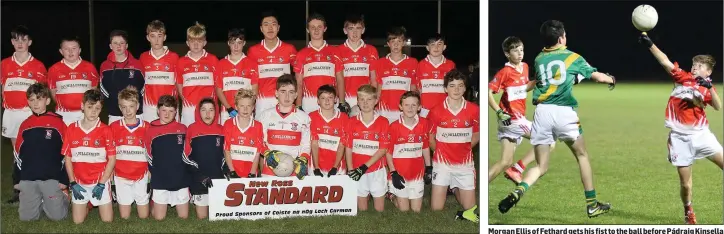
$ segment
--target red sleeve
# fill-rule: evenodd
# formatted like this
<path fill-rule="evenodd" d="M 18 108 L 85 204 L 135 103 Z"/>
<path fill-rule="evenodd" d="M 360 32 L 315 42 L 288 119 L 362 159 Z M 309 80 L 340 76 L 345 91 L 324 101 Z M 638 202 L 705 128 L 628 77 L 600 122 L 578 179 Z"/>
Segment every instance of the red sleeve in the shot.
<path fill-rule="evenodd" d="M 350 124 L 351 121 L 347 123 L 344 128 L 344 136 L 342 141 L 343 145 L 347 148 L 351 148 L 352 137 L 354 132 L 353 133 L 354 129 L 352 128 L 352 124 Z"/>
<path fill-rule="evenodd" d="M 183 76 L 182 77 L 184 67 L 183 64 L 183 60 L 181 59 L 180 58 L 176 64 L 175 70 L 176 82 L 178 84 L 183 85 L 184 81 Z"/>
<path fill-rule="evenodd" d="M 319 132 L 317 126 L 319 124 L 318 120 L 320 119 L 311 116 L 311 113 L 310 116 L 311 121 L 310 128 L 310 138 L 312 141 L 319 140 Z"/>
<path fill-rule="evenodd" d="M 424 121 L 422 138 L 423 148 L 424 149 L 430 148 L 429 147 L 429 135 L 428 135 L 430 127 L 430 121 L 426 120 L 427 121 Z"/>
<path fill-rule="evenodd" d="M 90 75 L 89 79 L 90 79 L 92 88 L 93 87 L 97 87 L 99 84 L 99 78 L 98 71 L 94 65 L 89 62 L 88 61 L 89 66 L 88 67 Z"/>
<path fill-rule="evenodd" d="M 257 141 L 257 147 L 258 151 L 260 154 L 265 152 L 266 150 L 267 152 L 268 147 L 267 147 L 263 138 L 264 137 L 263 128 L 261 122 L 256 122 L 255 124 L 258 126 L 257 129 L 256 137 Z"/>
<path fill-rule="evenodd" d="M 36 72 L 37 81 L 41 83 L 46 83 L 48 82 L 47 77 L 47 72 L 46 68 L 42 63 L 38 62 L 38 67 L 37 65 L 38 70 L 37 74 Z"/>
<path fill-rule="evenodd" d="M 22 122 L 20 126 L 17 134 L 16 141 L 15 145 L 13 145 L 16 156 L 19 151 L 19 147 L 21 146 L 23 141 L 23 136 L 22 138 L 23 133 L 27 127 L 27 118 L 26 120 Z M 61 137 L 63 136 L 61 133 Z"/>
<path fill-rule="evenodd" d="M 214 71 L 213 77 L 214 83 L 214 87 L 217 88 L 222 88 L 223 90 L 223 70 L 222 63 L 220 60 L 213 69 Z"/>
<path fill-rule="evenodd" d="M 63 144 L 61 152 L 62 154 L 68 157 L 71 157 L 72 155 L 71 149 L 70 147 L 72 139 L 72 137 L 70 133 L 69 133 L 63 136 Z"/>
<path fill-rule="evenodd" d="M 691 73 L 688 72 L 680 68 L 678 62 L 674 62 L 674 67 L 671 71 L 671 75 L 674 80 L 675 83 L 679 83 L 680 84 L 688 80 L 693 80 L 694 78 Z"/>
<path fill-rule="evenodd" d="M 52 89 L 57 89 L 56 85 L 57 75 L 58 77 L 57 70 L 55 67 L 56 66 L 53 66 L 49 69 L 47 78 L 49 89 L 54 90 Z"/>
<path fill-rule="evenodd" d="M 489 82 L 488 87 L 490 91 L 491 89 L 494 94 L 495 94 L 499 93 L 504 87 L 503 88 L 503 83 L 507 73 L 507 69 L 503 68 L 504 69 L 499 70 L 494 76 L 493 80 Z"/>
<path fill-rule="evenodd" d="M 339 55 L 339 47 L 335 47 L 335 49 L 333 53 L 333 63 L 335 66 L 335 73 L 342 72 L 344 69 L 344 65 L 343 65 L 341 57 Z"/>
<path fill-rule="evenodd" d="M 382 88 L 381 87 L 382 81 L 382 77 L 383 75 L 381 71 L 378 72 L 378 69 L 380 69 L 380 61 L 382 60 L 376 60 L 370 64 L 370 71 L 374 71 L 376 73 L 376 77 L 375 78 L 378 85 L 378 89 Z"/>
<path fill-rule="evenodd" d="M 411 84 L 417 87 L 419 93 L 420 91 L 421 93 L 422 86 L 421 81 L 422 79 L 421 74 L 423 74 L 423 72 L 419 72 L 422 70 L 422 61 L 421 61 L 417 63 L 415 77 L 413 80 L 415 81 Z"/>
<path fill-rule="evenodd" d="M 291 61 L 295 61 L 297 56 L 298 52 L 294 46 L 290 44 L 289 45 L 290 50 L 289 59 L 290 63 Z"/>
<path fill-rule="evenodd" d="M 480 130 L 480 116 L 479 118 L 480 113 L 479 113 L 480 111 L 478 106 L 474 106 L 473 110 L 471 114 L 473 118 L 473 133 L 478 133 Z M 468 104 L 471 105 L 475 105 L 469 102 Z"/>
<path fill-rule="evenodd" d="M 253 85 L 258 85 L 259 79 L 258 70 L 257 72 L 258 64 L 255 60 L 251 59 L 248 62 L 249 70 L 248 78 L 250 79 L 250 83 Z"/>
<path fill-rule="evenodd" d="M 110 127 L 106 127 L 105 134 L 105 147 L 107 159 L 109 157 L 115 157 L 116 155 L 116 151 L 115 142 L 113 137 L 113 133 Z"/>
<path fill-rule="evenodd" d="M 381 149 L 386 148 L 384 149 L 388 149 L 391 147 L 395 148 L 394 147 L 390 140 L 390 134 L 388 130 L 389 129 L 389 125 L 385 124 L 381 124 L 383 125 L 382 129 L 382 133 L 379 140 L 380 148 Z"/>
<path fill-rule="evenodd" d="M 184 146 L 184 150 L 183 152 L 184 156 L 188 158 L 191 154 L 192 150 L 191 145 L 191 141 L 193 137 L 195 131 L 195 127 L 193 127 L 194 123 L 187 128 L 187 129 L 185 137 Z"/>
<path fill-rule="evenodd" d="M 431 134 L 436 134 L 437 127 L 436 129 L 436 127 L 438 122 L 436 119 L 435 111 L 440 108 L 433 108 L 429 113 L 427 117 L 428 121 L 430 124 L 428 127 L 428 133 Z"/>
<path fill-rule="evenodd" d="M 389 133 L 387 136 L 389 143 L 387 149 L 390 154 L 392 154 L 393 153 L 395 144 L 390 140 L 389 139 L 397 139 L 397 135 L 394 127 L 395 122 L 393 122 L 393 123 L 389 125 L 388 129 L 387 129 Z"/>
<path fill-rule="evenodd" d="M 143 139 L 141 142 L 142 147 L 146 150 L 146 153 L 149 158 L 152 158 L 152 153 L 151 149 L 152 141 L 152 132 L 151 127 L 148 127 L 143 137 Z M 150 126 L 150 121 L 149 124 Z"/>
<path fill-rule="evenodd" d="M 416 84 L 418 83 L 417 74 L 417 69 L 418 63 L 416 59 L 412 59 L 413 62 L 410 63 L 410 72 L 411 84 Z"/>
<path fill-rule="evenodd" d="M 302 50 L 301 53 L 300 52 L 298 56 L 295 56 L 294 61 L 290 60 L 293 68 L 293 72 L 296 74 L 303 74 L 303 70 L 302 68 L 304 64 L 304 61 L 300 61 L 304 59 L 303 53 L 306 50 Z"/>
<path fill-rule="evenodd" d="M 223 128 L 224 142 L 224 151 L 230 151 L 231 147 L 231 132 L 230 130 L 232 126 L 229 121 L 228 121 L 224 123 Z"/>

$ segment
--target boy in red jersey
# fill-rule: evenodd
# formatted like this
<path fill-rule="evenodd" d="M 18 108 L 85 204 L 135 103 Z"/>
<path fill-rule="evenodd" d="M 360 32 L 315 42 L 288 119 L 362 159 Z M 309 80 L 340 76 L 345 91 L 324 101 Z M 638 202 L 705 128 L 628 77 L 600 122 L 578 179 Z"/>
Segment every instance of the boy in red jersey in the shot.
<path fill-rule="evenodd" d="M 415 84 L 420 92 L 422 108 L 420 112 L 420 117 L 426 117 L 431 109 L 435 106 L 441 104 L 446 98 L 444 83 L 443 78 L 446 73 L 455 68 L 455 63 L 444 56 L 443 53 L 446 48 L 446 42 L 444 36 L 437 34 L 428 39 L 426 48 L 429 53 L 425 59 L 421 60 L 418 64 L 416 72 L 417 78 L 417 83 Z"/>
<path fill-rule="evenodd" d="M 224 142 L 225 157 L 227 166 L 222 168 L 227 179 L 234 178 L 248 177 L 250 178 L 257 177 L 258 173 L 260 154 L 266 151 L 263 139 L 263 127 L 261 122 L 254 120 L 252 115 L 255 107 L 255 102 L 256 95 L 253 91 L 245 89 L 239 89 L 235 97 L 235 107 L 238 112 L 237 116 L 226 121 L 224 125 L 225 144 Z"/>
<path fill-rule="evenodd" d="M 142 120 L 149 122 L 158 119 L 157 103 L 160 97 L 164 95 L 175 95 L 176 91 L 176 87 L 175 68 L 179 58 L 178 54 L 169 50 L 164 44 L 166 37 L 166 31 L 164 23 L 158 20 L 154 20 L 148 24 L 146 30 L 147 34 L 146 38 L 149 42 L 152 50 L 142 53 L 139 59 L 143 67 L 145 80 L 144 89 L 143 101 Z"/>
<path fill-rule="evenodd" d="M 192 203 L 196 206 L 197 219 L 204 219 L 208 217 L 208 209 L 209 197 L 208 190 L 212 185 L 211 179 L 219 179 L 223 178 L 222 168 L 225 164 L 223 127 L 216 120 L 216 104 L 212 98 L 203 98 L 198 105 L 199 112 L 201 117 L 200 121 L 195 122 L 189 126 L 185 139 L 184 158 L 189 168 L 194 175 L 194 180 L 189 187 L 190 192 L 193 196 Z"/>
<path fill-rule="evenodd" d="M 463 98 L 466 88 L 466 76 L 455 68 L 445 75 L 444 85 L 448 96 L 442 104 L 435 107 L 430 111 L 429 120 L 432 124 L 430 140 L 430 146 L 434 151 L 432 179 L 433 187 L 431 193 L 431 210 L 442 210 L 446 199 L 448 187 L 456 188 L 455 193 L 459 203 L 468 214 L 477 208 L 475 191 L 476 183 L 476 171 L 474 167 L 472 148 L 479 143 L 479 130 L 480 126 L 479 115 L 479 107 Z"/>
<path fill-rule="evenodd" d="M 321 85 L 330 84 L 336 86 L 340 105 L 340 110 L 345 113 L 349 112 L 349 105 L 345 103 L 344 88 L 344 77 L 342 73 L 343 67 L 337 53 L 336 47 L 329 46 L 324 39 L 324 32 L 327 30 L 325 18 L 319 14 L 314 14 L 307 20 L 307 30 L 311 39 L 307 47 L 300 50 L 296 57 L 294 68 L 298 85 L 297 89 L 300 91 L 296 100 L 296 105 L 301 107 L 307 114 L 319 109 L 317 98 L 317 90 Z"/>
<path fill-rule="evenodd" d="M 667 105 L 665 126 L 670 129 L 668 142 L 669 160 L 677 169 L 680 181 L 680 195 L 684 208 L 685 224 L 697 224 L 696 217 L 692 205 L 692 175 L 691 166 L 696 159 L 707 158 L 719 167 L 724 169 L 723 149 L 716 137 L 709 129 L 708 122 L 704 108 L 708 105 L 719 111 L 722 107 L 722 103 L 715 88 L 714 88 L 710 77 L 714 66 L 716 62 L 711 55 L 697 55 L 692 60 L 693 64 L 690 73 L 680 68 L 677 63 L 672 63 L 668 58 L 651 40 L 646 33 L 642 33 L 638 41 L 646 46 L 675 82 L 675 86 L 671 94 Z"/>
<path fill-rule="evenodd" d="M 504 41 L 502 46 L 505 54 L 509 61 L 501 70 L 496 73 L 493 80 L 489 83 L 488 104 L 491 109 L 496 112 L 499 121 L 498 134 L 498 139 L 501 143 L 502 154 L 501 159 L 489 168 L 488 177 L 488 183 L 496 178 L 504 168 L 508 167 L 505 173 L 505 177 L 514 182 L 516 185 L 522 181 L 522 175 L 526 165 L 534 161 L 535 157 L 533 149 L 529 150 L 522 159 L 513 165 L 514 154 L 517 146 L 521 143 L 523 137 L 530 139 L 530 132 L 533 124 L 525 118 L 527 92 L 533 88 L 534 83 L 528 81 L 529 74 L 528 65 L 522 61 L 524 53 L 522 41 L 516 37 L 508 37 Z M 492 95 L 498 93 L 502 90 L 503 92 L 499 106 Z M 555 144 L 551 144 L 551 153 Z"/>
<path fill-rule="evenodd" d="M 280 27 L 277 16 L 272 12 L 263 12 L 260 28 L 264 38 L 260 43 L 250 47 L 248 51 L 248 55 L 252 60 L 257 62 L 258 66 L 257 70 L 259 79 L 258 96 L 256 103 L 256 119 L 262 121 L 259 117 L 259 113 L 269 109 L 275 108 L 278 101 L 275 96 L 276 94 L 276 82 L 278 78 L 284 74 L 291 74 L 292 65 L 295 60 L 297 52 L 296 48 L 292 44 L 284 43 L 277 37 Z"/>
<path fill-rule="evenodd" d="M 397 208 L 401 211 L 407 211 L 411 209 L 416 212 L 420 212 L 422 207 L 422 200 L 425 184 L 429 184 L 432 180 L 432 164 L 430 156 L 429 141 L 429 132 L 430 124 L 428 120 L 417 115 L 421 108 L 420 101 L 420 94 L 413 91 L 408 91 L 403 94 L 399 104 L 403 115 L 389 126 L 390 140 L 389 148 L 386 155 L 387 165 L 390 171 L 390 175 L 389 190 L 395 197 L 394 201 Z"/>
<path fill-rule="evenodd" d="M 365 212 L 368 208 L 368 196 L 372 196 L 375 210 L 379 212 L 384 211 L 384 197 L 387 191 L 387 176 L 384 157 L 388 151 L 389 135 L 389 122 L 385 117 L 375 113 L 374 108 L 378 101 L 377 95 L 378 91 L 372 85 L 362 85 L 357 92 L 358 105 L 361 112 L 355 118 L 351 118 L 346 126 L 344 143 L 345 147 L 346 163 L 349 170 L 348 174 L 353 180 L 358 181 L 357 199 L 358 203 L 358 209 Z"/>
<path fill-rule="evenodd" d="M 77 224 L 83 223 L 87 215 L 89 202 L 94 206 L 98 206 L 102 222 L 111 222 L 113 218 L 113 207 L 111 201 L 110 180 L 113 174 L 116 161 L 116 150 L 112 132 L 110 127 L 100 121 L 99 114 L 102 108 L 101 92 L 95 89 L 84 92 L 81 106 L 83 119 L 70 124 L 64 137 L 62 152 L 65 156 L 65 165 L 70 183 L 69 187 L 72 192 L 72 211 L 73 221 Z"/>
<path fill-rule="evenodd" d="M 148 123 L 138 118 L 136 114 L 139 107 L 139 93 L 135 87 L 130 86 L 119 92 L 118 97 L 119 108 L 123 115 L 123 118 L 111 123 L 110 127 L 113 133 L 116 149 L 116 161 L 114 179 L 116 198 L 118 205 L 121 218 L 126 219 L 130 218 L 132 204 L 135 202 L 139 218 L 144 219 L 148 217 L 149 211 L 149 201 L 150 195 L 148 191 L 148 163 L 145 149 L 142 144 L 142 140 L 148 127 Z"/>
<path fill-rule="evenodd" d="M 414 58 L 408 56 L 402 53 L 403 48 L 406 40 L 406 31 L 404 27 L 394 27 L 387 34 L 387 44 L 390 48 L 390 54 L 383 58 L 377 60 L 371 69 L 376 78 L 371 84 L 377 88 L 377 94 L 379 98 L 379 104 L 377 107 L 378 113 L 386 118 L 391 123 L 400 117 L 399 105 L 399 101 L 402 94 L 407 91 L 416 91 L 417 76 L 416 72 L 418 61 Z"/>
<path fill-rule="evenodd" d="M 83 114 L 81 108 L 85 91 L 92 89 L 97 89 L 99 79 L 97 70 L 93 64 L 84 60 L 80 56 L 81 50 L 78 37 L 69 37 L 62 39 L 59 51 L 63 57 L 61 61 L 51 66 L 48 72 L 48 81 L 52 96 L 56 102 L 56 112 L 62 116 L 66 125 L 83 119 Z"/>
<path fill-rule="evenodd" d="M 378 59 L 379 55 L 377 50 L 374 46 L 365 44 L 361 38 L 365 31 L 365 24 L 363 16 L 355 14 L 347 16 L 344 25 L 344 33 L 348 36 L 343 45 L 337 46 L 338 50 L 338 55 L 344 67 L 343 75 L 345 80 L 345 102 L 351 105 L 350 116 L 357 114 L 359 110 L 356 97 L 358 88 L 376 79 L 370 71 L 371 65 Z"/>
<path fill-rule="evenodd" d="M 223 125 L 228 119 L 233 118 L 238 114 L 238 110 L 235 110 L 235 97 L 239 89 L 247 89 L 252 90 L 255 95 L 258 91 L 258 80 L 257 65 L 255 61 L 244 54 L 242 50 L 245 44 L 245 34 L 244 29 L 235 28 L 228 31 L 228 43 L 230 52 L 224 59 L 220 60 L 217 66 L 216 85 L 216 92 L 222 105 L 226 111 L 221 110 L 220 117 L 220 123 Z"/>
<path fill-rule="evenodd" d="M 315 176 L 329 176 L 341 174 L 345 175 L 345 165 L 342 160 L 344 155 L 344 146 L 341 142 L 344 135 L 344 129 L 348 121 L 348 117 L 345 113 L 335 110 L 334 106 L 336 102 L 337 96 L 335 88 L 329 85 L 323 85 L 317 90 L 318 102 L 320 109 L 309 114 L 311 121 L 311 145 L 313 172 Z"/>
<path fill-rule="evenodd" d="M 181 123 L 188 126 L 194 122 L 199 118 L 199 113 L 196 106 L 203 98 L 210 97 L 216 100 L 215 72 L 218 61 L 217 57 L 205 51 L 206 39 L 206 33 L 205 26 L 197 23 L 187 29 L 187 41 L 186 43 L 189 48 L 187 55 L 179 59 L 176 69 L 176 85 L 183 104 L 181 116 Z"/>

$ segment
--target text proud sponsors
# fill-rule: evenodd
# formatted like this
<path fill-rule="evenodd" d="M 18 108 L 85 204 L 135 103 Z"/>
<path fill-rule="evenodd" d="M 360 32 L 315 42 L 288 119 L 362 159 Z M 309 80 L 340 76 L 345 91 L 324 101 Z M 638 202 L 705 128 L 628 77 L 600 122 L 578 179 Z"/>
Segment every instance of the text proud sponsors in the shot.
<path fill-rule="evenodd" d="M 213 181 L 214 185 L 209 191 L 209 217 L 210 221 L 242 219 L 253 220 L 271 218 L 336 215 L 353 216 L 357 214 L 356 193 L 357 195 L 357 183 L 346 176 L 318 177 L 309 176 L 299 181 L 296 177 L 276 178 L 249 178 L 233 179 L 229 181 L 225 179 L 217 179 Z"/>
<path fill-rule="evenodd" d="M 708 227 L 696 228 L 692 227 L 686 228 L 658 227 L 634 228 L 622 226 L 620 227 L 610 226 L 606 228 L 592 227 L 569 227 L 565 228 L 561 227 L 537 227 L 515 228 L 488 228 L 488 234 L 724 234 L 724 230 L 719 227 L 712 226 Z"/>

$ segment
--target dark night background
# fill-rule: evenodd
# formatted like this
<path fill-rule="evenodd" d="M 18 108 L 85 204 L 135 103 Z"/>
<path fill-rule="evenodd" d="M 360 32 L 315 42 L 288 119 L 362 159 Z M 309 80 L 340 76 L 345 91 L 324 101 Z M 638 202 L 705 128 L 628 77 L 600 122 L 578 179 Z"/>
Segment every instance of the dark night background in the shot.
<path fill-rule="evenodd" d="M 632 25 L 631 16 L 635 7 L 641 4 L 651 5 L 657 10 L 659 17 L 657 25 L 649 34 L 656 45 L 673 61 L 677 61 L 685 70 L 690 70 L 692 58 L 698 54 L 712 54 L 718 62 L 712 78 L 717 81 L 722 80 L 722 65 L 724 65 L 722 27 L 722 1 L 611 1 L 607 2 L 541 1 L 492 1 L 489 6 L 489 25 L 490 77 L 507 62 L 502 50 L 502 42 L 508 36 L 517 36 L 523 40 L 525 49 L 524 61 L 530 65 L 531 76 L 534 76 L 533 64 L 535 56 L 542 50 L 542 43 L 539 34 L 540 25 L 547 20 L 554 19 L 562 21 L 565 25 L 568 40 L 567 45 L 569 49 L 579 54 L 600 71 L 610 73 L 616 77 L 618 81 L 669 81 L 668 76 L 648 50 L 636 42 L 640 32 Z"/>
<path fill-rule="evenodd" d="M 99 66 L 110 52 L 108 34 L 114 29 L 123 29 L 129 33 L 129 50 L 136 58 L 150 47 L 145 38 L 146 24 L 155 19 L 162 20 L 166 25 L 168 37 L 166 43 L 185 43 L 186 29 L 196 21 L 206 25 L 208 42 L 226 42 L 228 28 L 237 27 L 246 28 L 248 42 L 245 50 L 263 38 L 259 28 L 262 11 L 275 10 L 279 16 L 281 41 L 305 40 L 305 1 L 269 1 L 264 3 L 239 1 L 180 2 L 94 1 L 95 65 Z M 10 31 L 15 25 L 23 24 L 29 27 L 34 37 L 30 52 L 48 67 L 62 59 L 58 51 L 61 37 L 68 34 L 81 37 L 82 59 L 91 60 L 88 1 L 52 2 L 22 1 L 2 1 L 2 58 L 11 56 L 13 51 L 10 41 Z M 323 14 L 327 20 L 328 28 L 324 38 L 328 40 L 344 40 L 343 23 L 346 15 L 353 12 L 364 14 L 366 23 L 365 40 L 385 38 L 388 27 L 399 25 L 405 26 L 413 45 L 425 44 L 425 39 L 437 32 L 437 1 L 411 2 L 384 2 L 380 1 L 362 2 L 337 2 L 309 1 L 310 13 L 317 12 Z M 445 55 L 457 63 L 459 69 L 468 70 L 466 66 L 479 61 L 479 3 L 475 1 L 442 1 L 442 33 L 447 37 L 448 45 Z M 424 48 L 413 48 L 412 55 L 420 60 L 427 54 Z M 380 49 L 381 44 L 376 44 L 381 56 L 388 52 Z M 222 58 L 228 49 L 214 55 Z M 175 51 L 183 56 L 186 51 Z"/>

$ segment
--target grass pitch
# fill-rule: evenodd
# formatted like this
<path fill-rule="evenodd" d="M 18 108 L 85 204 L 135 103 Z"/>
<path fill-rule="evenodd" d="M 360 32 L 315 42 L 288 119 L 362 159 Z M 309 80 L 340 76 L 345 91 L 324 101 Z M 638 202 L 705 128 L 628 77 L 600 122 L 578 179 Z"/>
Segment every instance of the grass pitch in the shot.
<path fill-rule="evenodd" d="M 667 160 L 667 145 L 668 129 L 664 127 L 665 108 L 673 85 L 669 83 L 619 84 L 614 91 L 609 91 L 604 84 L 581 84 L 574 88 L 574 96 L 578 99 L 580 106 L 578 110 L 594 174 L 594 181 L 598 199 L 612 204 L 613 208 L 609 213 L 590 220 L 586 215 L 584 195 L 577 164 L 568 147 L 563 143 L 556 144 L 556 148 L 551 155 L 549 171 L 525 195 L 519 203 L 504 215 L 497 210 L 498 204 L 515 186 L 501 174 L 488 186 L 489 224 L 683 224 L 683 208 L 679 193 L 679 179 L 675 168 Z M 717 166 L 706 159 L 696 161 L 693 167 L 693 205 L 699 224 L 722 224 L 723 177 L 722 172 Z M 495 113 L 489 112 L 489 151 L 488 163 L 492 164 L 500 160 L 500 145 L 497 141 L 497 123 Z M 709 107 L 706 111 L 711 130 L 721 143 L 723 138 L 722 112 Z M 515 162 L 533 147 L 526 138 L 515 152 Z M 529 94 L 527 116 L 528 120 L 533 120 L 534 108 Z M 717 86 L 721 98 L 722 85 Z"/>

